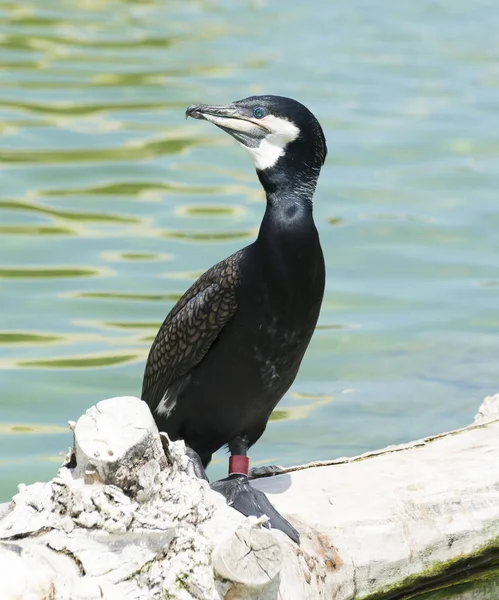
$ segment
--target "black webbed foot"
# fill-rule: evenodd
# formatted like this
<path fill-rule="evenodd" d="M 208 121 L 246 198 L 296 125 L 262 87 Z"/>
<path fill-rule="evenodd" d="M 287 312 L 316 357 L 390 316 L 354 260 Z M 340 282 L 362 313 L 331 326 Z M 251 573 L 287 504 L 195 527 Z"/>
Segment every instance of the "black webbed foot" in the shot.
<path fill-rule="evenodd" d="M 277 465 L 267 465 L 269 466 L 254 467 L 249 470 L 249 478 L 252 479 L 262 477 L 267 477 L 281 474 L 284 472 L 283 468 Z"/>
<path fill-rule="evenodd" d="M 254 516 L 259 517 L 265 515 L 269 518 L 269 523 L 271 527 L 282 531 L 296 543 L 299 544 L 300 540 L 299 534 L 293 526 L 277 512 L 263 492 L 252 487 L 250 484 L 247 476 L 240 474 L 233 474 L 224 479 L 215 482 L 211 484 L 211 488 L 224 496 L 228 504 L 246 516 Z"/>

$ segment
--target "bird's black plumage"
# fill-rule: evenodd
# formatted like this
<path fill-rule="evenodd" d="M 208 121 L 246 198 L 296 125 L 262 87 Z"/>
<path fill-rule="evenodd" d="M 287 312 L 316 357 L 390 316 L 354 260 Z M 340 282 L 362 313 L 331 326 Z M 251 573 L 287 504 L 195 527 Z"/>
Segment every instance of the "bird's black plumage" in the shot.
<path fill-rule="evenodd" d="M 312 199 L 316 183 L 327 152 L 325 140 L 321 127 L 310 111 L 294 100 L 273 96 L 256 96 L 225 106 L 191 106 L 185 114 L 210 121 L 237 139 L 253 156 L 258 176 L 267 196 L 267 206 L 257 239 L 251 244 L 212 267 L 189 288 L 166 318 L 151 348 L 144 375 L 142 397 L 150 406 L 160 430 L 167 432 L 172 439 L 181 439 L 200 456 L 204 468 L 210 462 L 212 453 L 227 443 L 233 454 L 241 453 L 257 441 L 264 431 L 271 413 L 294 380 L 318 319 L 324 289 L 325 273 L 323 256 L 312 212 Z"/>

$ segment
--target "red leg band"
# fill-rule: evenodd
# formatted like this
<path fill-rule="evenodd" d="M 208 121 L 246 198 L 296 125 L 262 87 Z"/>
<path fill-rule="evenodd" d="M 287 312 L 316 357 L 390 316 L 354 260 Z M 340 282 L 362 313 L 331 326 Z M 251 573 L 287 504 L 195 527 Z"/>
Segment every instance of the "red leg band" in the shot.
<path fill-rule="evenodd" d="M 249 457 L 240 455 L 231 455 L 229 459 L 229 470 L 228 474 L 230 475 L 235 474 L 239 474 L 248 475 L 249 465 Z"/>

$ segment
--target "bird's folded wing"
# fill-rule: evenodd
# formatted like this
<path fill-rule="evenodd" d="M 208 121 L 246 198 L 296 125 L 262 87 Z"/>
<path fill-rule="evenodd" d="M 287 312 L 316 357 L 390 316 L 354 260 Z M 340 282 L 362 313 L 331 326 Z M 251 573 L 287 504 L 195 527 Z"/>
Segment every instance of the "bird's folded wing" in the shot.
<path fill-rule="evenodd" d="M 235 312 L 237 307 L 235 290 L 237 279 L 231 280 L 223 276 L 223 262 L 207 272 L 188 289 L 169 314 L 162 325 L 152 346 L 147 363 L 143 383 L 142 398 L 153 411 L 167 393 L 169 387 L 199 363 L 207 353 L 211 346 Z"/>

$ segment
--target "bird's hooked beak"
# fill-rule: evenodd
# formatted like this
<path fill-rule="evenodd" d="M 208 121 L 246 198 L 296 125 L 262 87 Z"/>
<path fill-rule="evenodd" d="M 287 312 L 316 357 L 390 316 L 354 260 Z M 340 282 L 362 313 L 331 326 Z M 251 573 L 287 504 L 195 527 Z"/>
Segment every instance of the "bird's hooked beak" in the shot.
<path fill-rule="evenodd" d="M 198 105 L 194 104 L 188 107 L 185 114 L 186 118 L 190 117 L 197 119 L 201 119 L 210 120 L 210 117 L 217 118 L 237 118 L 238 111 L 234 104 L 224 105 Z"/>
<path fill-rule="evenodd" d="M 227 105 L 192 105 L 185 111 L 186 118 L 190 117 L 209 121 L 231 135 L 244 146 L 251 148 L 259 147 L 261 141 L 269 132 L 262 122 L 253 117 L 250 113 L 245 114 L 234 104 Z"/>

